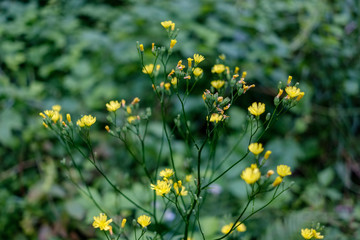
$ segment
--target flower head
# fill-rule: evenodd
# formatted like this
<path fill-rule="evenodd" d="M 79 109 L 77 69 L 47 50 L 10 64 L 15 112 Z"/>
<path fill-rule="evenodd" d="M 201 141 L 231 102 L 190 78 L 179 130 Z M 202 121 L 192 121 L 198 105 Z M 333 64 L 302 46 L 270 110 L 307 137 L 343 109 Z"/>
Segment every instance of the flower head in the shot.
<path fill-rule="evenodd" d="M 233 223 L 229 223 L 231 224 L 224 225 L 221 229 L 221 232 L 224 234 L 228 234 L 231 230 L 233 226 Z"/>
<path fill-rule="evenodd" d="M 131 124 L 132 124 L 132 122 L 140 118 L 137 117 L 139 116 L 129 116 L 127 119 L 128 123 Z"/>
<path fill-rule="evenodd" d="M 306 229 L 301 229 L 301 234 L 304 239 L 311 239 L 313 236 L 313 231 L 312 233 L 311 229 L 305 228 Z"/>
<path fill-rule="evenodd" d="M 161 22 L 161 24 L 165 29 L 169 29 L 167 28 L 172 27 L 172 25 L 176 26 L 175 25 L 172 21 L 168 20 L 170 21 L 165 21 Z"/>
<path fill-rule="evenodd" d="M 195 77 L 199 77 L 203 72 L 203 70 L 202 69 L 197 67 L 197 69 L 196 67 L 193 71 L 193 73 Z"/>
<path fill-rule="evenodd" d="M 247 168 L 242 172 L 241 177 L 246 183 L 251 184 L 256 183 L 254 182 L 258 181 L 261 176 L 261 173 L 256 164 L 252 164 L 251 167 Z"/>
<path fill-rule="evenodd" d="M 257 116 L 258 116 L 265 112 L 265 104 L 260 102 L 258 103 L 254 102 L 253 104 L 252 102 L 252 105 L 248 107 L 248 110 L 252 115 Z"/>
<path fill-rule="evenodd" d="M 94 221 L 93 224 L 92 224 L 94 228 L 100 228 L 100 230 L 104 230 L 105 231 L 110 230 L 113 228 L 109 225 L 112 221 L 112 219 L 107 220 L 107 216 L 103 213 L 99 213 L 101 214 L 97 217 L 95 216 L 93 217 Z"/>
<path fill-rule="evenodd" d="M 177 40 L 176 39 L 172 39 L 170 43 L 170 49 L 172 49 L 175 45 L 177 42 Z"/>
<path fill-rule="evenodd" d="M 124 228 L 127 221 L 127 220 L 125 217 L 123 220 L 122 218 L 121 227 L 122 228 Z"/>
<path fill-rule="evenodd" d="M 274 180 L 274 181 L 272 185 L 275 187 L 279 185 L 283 180 L 283 178 L 279 176 Z"/>
<path fill-rule="evenodd" d="M 152 64 L 148 64 L 150 65 L 145 65 L 142 70 L 142 72 L 146 74 L 151 75 L 154 69 L 154 65 Z"/>
<path fill-rule="evenodd" d="M 267 160 L 271 154 L 272 153 L 269 149 L 268 152 L 267 150 L 264 156 L 264 159 Z"/>
<path fill-rule="evenodd" d="M 162 177 L 167 179 L 171 177 L 171 175 L 172 177 L 174 173 L 173 169 L 169 169 L 167 168 L 164 170 L 160 171 L 160 174 L 158 174 Z"/>
<path fill-rule="evenodd" d="M 194 54 L 193 58 L 194 58 L 195 65 L 196 65 L 203 61 L 204 60 L 205 60 L 204 56 L 203 56 L 199 54 Z"/>
<path fill-rule="evenodd" d="M 224 86 L 225 82 L 226 81 L 221 80 L 217 80 L 215 81 L 211 81 L 211 84 L 214 88 L 219 89 Z"/>
<path fill-rule="evenodd" d="M 313 237 L 316 239 L 323 239 L 324 237 L 324 235 L 323 237 L 319 231 L 318 233 L 315 229 L 311 229 L 312 233 L 313 233 Z"/>
<path fill-rule="evenodd" d="M 117 101 L 111 101 L 108 103 L 106 103 L 107 110 L 110 112 L 114 112 L 121 107 L 121 104 Z"/>
<path fill-rule="evenodd" d="M 96 117 L 94 117 L 90 115 L 84 115 L 82 118 L 77 121 L 77 125 L 81 127 L 89 127 L 95 123 L 96 121 Z"/>
<path fill-rule="evenodd" d="M 59 112 L 60 112 L 61 108 L 61 106 L 59 105 L 53 105 L 52 108 L 52 110 Z"/>
<path fill-rule="evenodd" d="M 289 86 L 285 88 L 286 93 L 288 94 L 290 98 L 294 98 L 297 97 L 302 94 L 303 95 L 305 94 L 302 92 L 300 92 L 300 89 L 294 86 Z"/>
<path fill-rule="evenodd" d="M 248 147 L 249 151 L 253 153 L 255 155 L 259 155 L 262 151 L 263 153 L 264 148 L 263 148 L 261 143 L 251 143 Z"/>
<path fill-rule="evenodd" d="M 151 217 L 150 217 L 146 215 L 142 215 L 138 217 L 137 221 L 142 227 L 143 228 L 148 227 L 146 226 L 150 225 L 151 221 Z"/>
<path fill-rule="evenodd" d="M 171 185 L 169 181 L 163 180 L 157 180 L 157 185 L 151 184 L 151 189 L 155 190 L 156 194 L 156 195 L 163 196 L 168 193 L 169 193 L 171 189 Z"/>
<path fill-rule="evenodd" d="M 219 123 L 217 122 L 222 121 L 224 120 L 224 116 L 220 114 L 216 113 L 213 113 L 211 116 L 209 121 L 212 122 L 214 122 Z"/>
<path fill-rule="evenodd" d="M 240 232 L 245 232 L 246 231 L 246 227 L 244 223 L 242 223 L 238 224 L 238 226 L 236 228 L 237 231 Z"/>
<path fill-rule="evenodd" d="M 292 174 L 289 166 L 285 165 L 278 165 L 277 168 L 277 173 L 280 175 L 278 176 L 284 177 Z"/>
<path fill-rule="evenodd" d="M 214 65 L 212 69 L 212 73 L 216 73 L 220 74 L 225 71 L 225 65 L 221 64 L 217 64 L 215 65 Z"/>
<path fill-rule="evenodd" d="M 174 189 L 177 195 L 186 196 L 188 195 L 188 191 L 185 190 L 185 186 L 183 186 L 181 180 L 179 180 L 179 181 L 173 184 Z"/>

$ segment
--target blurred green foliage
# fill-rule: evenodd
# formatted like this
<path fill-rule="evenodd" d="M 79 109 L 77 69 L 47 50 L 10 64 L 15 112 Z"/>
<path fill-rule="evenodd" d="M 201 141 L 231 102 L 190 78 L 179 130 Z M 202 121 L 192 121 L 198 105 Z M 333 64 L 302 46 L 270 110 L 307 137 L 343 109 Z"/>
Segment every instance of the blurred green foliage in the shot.
<path fill-rule="evenodd" d="M 263 137 L 267 148 L 272 149 L 275 162 L 269 164 L 285 163 L 296 169 L 293 178 L 296 183 L 291 192 L 247 224 L 249 232 L 245 239 L 299 239 L 299 229 L 314 221 L 321 221 L 326 227 L 326 239 L 353 239 L 360 234 L 360 203 L 356 201 L 360 193 L 359 133 L 360 129 L 359 87 L 360 65 L 360 3 L 355 0 L 338 1 L 300 0 L 212 1 L 202 0 L 164 1 L 87 1 L 83 0 L 13 1 L 0 1 L 0 159 L 2 169 L 0 173 L 0 233 L 1 239 L 77 239 L 95 236 L 90 226 L 92 216 L 99 212 L 69 181 L 60 162 L 66 154 L 63 149 L 42 126 L 38 112 L 57 104 L 61 104 L 64 110 L 78 116 L 91 112 L 97 116 L 101 124 L 105 117 L 104 104 L 111 99 L 131 99 L 136 96 L 141 96 L 143 106 L 152 106 L 154 102 L 150 84 L 140 70 L 135 42 L 140 40 L 148 52 L 152 42 L 161 43 L 166 36 L 159 23 L 165 20 L 173 20 L 181 30 L 175 49 L 178 59 L 184 59 L 197 52 L 206 56 L 205 68 L 210 69 L 218 54 L 225 53 L 230 66 L 238 65 L 248 73 L 248 79 L 258 86 L 248 94 L 249 100 L 232 109 L 227 140 L 231 144 L 237 140 L 230 130 L 237 128 L 237 119 L 245 119 L 246 113 L 243 109 L 260 97 L 271 108 L 271 101 L 277 90 L 276 86 L 279 81 L 286 81 L 288 75 L 292 75 L 294 80 L 302 83 L 302 88 L 306 93 L 303 103 L 276 124 L 270 133 Z M 127 183 L 136 175 L 126 170 L 135 166 L 117 143 L 103 144 L 110 140 L 102 131 L 95 134 L 100 160 L 104 160 L 104 167 L 119 166 L 116 171 L 109 171 L 109 175 L 122 187 L 135 194 L 144 192 L 144 185 Z M 105 203 L 107 209 L 120 208 L 122 214 L 131 214 L 132 207 L 111 192 L 101 178 L 78 157 L 85 170 L 85 176 L 94 194 Z M 220 204 L 225 210 L 241 207 L 241 199 L 246 198 L 239 189 L 244 184 L 239 180 L 240 166 L 238 171 L 231 171 L 224 181 L 231 182 L 223 192 L 229 195 L 229 201 Z M 213 216 L 203 214 L 211 236 L 211 231 L 226 223 Z M 194 113 L 193 122 L 203 109 L 195 97 L 186 107 Z M 156 155 L 157 145 L 150 139 L 147 146 L 148 154 Z M 156 122 L 149 128 L 154 137 L 159 134 Z M 176 148 L 179 156 L 178 161 L 183 161 L 180 140 Z M 199 88 L 198 94 L 209 85 L 204 82 Z M 245 142 L 238 151 L 246 148 Z"/>

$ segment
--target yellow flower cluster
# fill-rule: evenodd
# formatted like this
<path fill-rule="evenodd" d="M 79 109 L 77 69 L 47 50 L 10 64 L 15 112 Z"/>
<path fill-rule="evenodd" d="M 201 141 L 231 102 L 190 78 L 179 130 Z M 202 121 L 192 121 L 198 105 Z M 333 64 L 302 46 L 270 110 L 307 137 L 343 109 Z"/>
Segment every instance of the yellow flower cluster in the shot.
<path fill-rule="evenodd" d="M 242 172 L 241 177 L 247 184 L 252 184 L 259 180 L 261 176 L 261 173 L 259 169 L 256 164 L 252 164 L 251 167 L 247 168 Z"/>
<path fill-rule="evenodd" d="M 306 229 L 301 229 L 301 234 L 303 238 L 308 240 L 309 239 L 323 239 L 324 237 L 325 236 L 321 235 L 321 233 L 316 231 L 315 229 L 311 228 L 312 229 L 304 228 Z"/>
<path fill-rule="evenodd" d="M 225 225 L 221 228 L 221 232 L 224 234 L 228 234 L 232 229 L 235 230 L 235 228 L 239 232 L 244 232 L 246 231 L 246 227 L 244 223 L 238 223 L 237 226 L 234 228 L 233 229 L 234 224 L 232 223 L 228 223 L 230 224 Z"/>
<path fill-rule="evenodd" d="M 175 192 L 176 196 L 177 195 L 185 196 L 188 195 L 188 191 L 185 190 L 187 189 L 183 185 L 181 180 L 176 181 L 178 182 L 173 183 L 173 182 L 170 178 L 174 175 L 174 171 L 171 169 L 167 168 L 161 171 L 160 170 L 159 176 L 163 178 L 163 180 L 157 180 L 157 184 L 151 184 L 151 189 L 155 191 L 156 195 L 163 196 L 169 193 L 170 192 L 172 187 L 174 188 Z M 192 176 L 188 175 L 187 177 L 186 175 L 186 182 L 190 181 Z"/>

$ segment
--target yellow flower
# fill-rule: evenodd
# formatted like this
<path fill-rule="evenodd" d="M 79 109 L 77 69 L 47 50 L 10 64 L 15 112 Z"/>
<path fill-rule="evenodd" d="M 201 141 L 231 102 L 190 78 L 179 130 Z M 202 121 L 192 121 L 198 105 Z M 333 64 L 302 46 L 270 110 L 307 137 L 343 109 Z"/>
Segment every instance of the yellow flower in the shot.
<path fill-rule="evenodd" d="M 267 160 L 271 154 L 272 153 L 269 149 L 268 152 L 267 150 L 264 156 L 264 160 L 265 158 Z"/>
<path fill-rule="evenodd" d="M 221 80 L 217 80 L 215 81 L 211 81 L 211 84 L 214 88 L 219 89 L 224 86 L 225 82 L 226 81 Z"/>
<path fill-rule="evenodd" d="M 130 124 L 134 121 L 138 119 L 138 117 L 136 116 L 129 116 L 127 119 L 128 123 L 130 123 Z"/>
<path fill-rule="evenodd" d="M 54 105 L 53 107 L 52 105 L 52 110 L 59 112 L 60 112 L 61 108 L 61 106 L 59 105 Z"/>
<path fill-rule="evenodd" d="M 225 72 L 225 66 L 222 64 L 217 64 L 215 65 L 214 65 L 212 69 L 212 73 L 217 73 L 219 74 L 223 72 L 224 70 Z"/>
<path fill-rule="evenodd" d="M 171 177 L 172 175 L 173 177 L 174 171 L 171 169 L 166 168 L 165 170 L 160 171 L 159 177 L 160 176 L 167 179 Z"/>
<path fill-rule="evenodd" d="M 115 112 L 116 110 L 120 108 L 121 105 L 120 104 L 118 101 L 111 101 L 108 103 L 106 103 L 107 111 L 111 112 Z"/>
<path fill-rule="evenodd" d="M 141 52 L 145 51 L 144 50 L 144 48 L 143 44 L 140 44 L 139 47 Z"/>
<path fill-rule="evenodd" d="M 173 184 L 174 189 L 177 195 L 186 196 L 188 195 L 188 191 L 186 191 L 184 185 L 183 187 L 182 183 L 180 179 L 178 182 Z M 178 190 L 181 188 L 181 191 Z"/>
<path fill-rule="evenodd" d="M 289 76 L 288 78 L 287 85 L 290 85 L 292 78 L 292 76 Z"/>
<path fill-rule="evenodd" d="M 199 54 L 194 54 L 193 58 L 194 58 L 195 65 L 196 65 L 203 61 L 204 60 L 205 60 L 204 56 L 203 56 Z"/>
<path fill-rule="evenodd" d="M 197 67 L 197 69 L 196 67 L 193 71 L 194 76 L 199 77 L 203 72 L 203 70 L 202 69 Z"/>
<path fill-rule="evenodd" d="M 302 99 L 305 93 L 304 92 L 300 92 L 300 93 L 296 100 L 298 101 Z"/>
<path fill-rule="evenodd" d="M 126 111 L 129 115 L 130 114 L 132 113 L 132 109 L 129 105 L 126 109 Z"/>
<path fill-rule="evenodd" d="M 94 117 L 90 115 L 84 115 L 82 118 L 77 121 L 77 125 L 81 127 L 85 127 L 85 126 L 89 127 L 95 123 L 96 121 L 96 117 Z"/>
<path fill-rule="evenodd" d="M 211 116 L 209 121 L 211 122 L 215 122 L 218 123 L 219 121 L 223 121 L 224 119 L 223 115 L 217 113 L 213 113 Z"/>
<path fill-rule="evenodd" d="M 151 189 L 156 191 L 156 195 L 163 196 L 168 193 L 169 193 L 171 189 L 171 185 L 169 181 L 165 181 L 157 180 L 157 184 L 156 185 L 152 184 L 151 185 Z"/>
<path fill-rule="evenodd" d="M 301 234 L 304 239 L 311 239 L 313 237 L 313 233 L 310 229 L 306 228 L 307 229 L 301 229 Z"/>
<path fill-rule="evenodd" d="M 170 49 L 172 49 L 175 45 L 177 42 L 177 40 L 176 39 L 172 39 L 170 43 Z"/>
<path fill-rule="evenodd" d="M 229 223 L 231 224 L 228 224 L 222 227 L 221 231 L 224 235 L 225 234 L 229 233 L 233 226 L 233 223 Z"/>
<path fill-rule="evenodd" d="M 289 86 L 285 88 L 286 93 L 288 94 L 290 98 L 294 98 L 299 96 L 301 94 L 305 94 L 302 92 L 300 92 L 300 89 L 294 86 Z"/>
<path fill-rule="evenodd" d="M 121 228 L 124 228 L 127 221 L 127 220 L 128 219 L 124 218 L 121 223 Z"/>
<path fill-rule="evenodd" d="M 188 60 L 188 68 L 191 68 L 192 67 L 192 63 L 193 59 L 191 58 L 186 59 Z"/>
<path fill-rule="evenodd" d="M 246 231 L 246 227 L 244 223 L 240 223 L 237 227 L 236 230 L 239 232 L 245 232 Z"/>
<path fill-rule="evenodd" d="M 279 176 L 274 180 L 274 181 L 272 185 L 275 187 L 279 185 L 283 180 L 283 178 Z"/>
<path fill-rule="evenodd" d="M 175 77 L 171 79 L 171 83 L 172 85 L 176 85 L 177 83 L 177 78 Z"/>
<path fill-rule="evenodd" d="M 283 94 L 283 90 L 281 89 L 279 89 L 279 91 L 276 97 L 277 98 L 281 98 L 279 97 Z"/>
<path fill-rule="evenodd" d="M 154 69 L 154 65 L 152 64 L 148 64 L 150 65 L 145 65 L 142 70 L 143 73 L 151 75 Z"/>
<path fill-rule="evenodd" d="M 269 177 L 273 175 L 274 173 L 274 171 L 272 170 L 268 170 L 267 175 L 265 176 Z"/>
<path fill-rule="evenodd" d="M 143 228 L 148 227 L 146 226 L 150 225 L 151 221 L 151 218 L 148 216 L 146 215 L 142 215 L 138 217 L 137 221 L 142 227 Z"/>
<path fill-rule="evenodd" d="M 169 83 L 165 83 L 164 86 L 166 90 L 169 90 L 171 86 L 171 84 Z"/>
<path fill-rule="evenodd" d="M 286 165 L 278 165 L 277 168 L 277 174 L 278 172 L 279 176 L 284 177 L 292 174 L 290 170 L 290 167 Z"/>
<path fill-rule="evenodd" d="M 70 123 L 71 121 L 71 115 L 70 114 L 66 114 L 67 121 Z"/>
<path fill-rule="evenodd" d="M 92 225 L 93 225 L 94 228 L 100 228 L 100 230 L 105 230 L 103 231 L 111 230 L 112 228 L 112 227 L 108 225 L 112 222 L 112 219 L 107 220 L 107 216 L 103 213 L 102 214 L 101 212 L 99 217 L 93 217 L 94 221 Z"/>
<path fill-rule="evenodd" d="M 188 175 L 186 175 L 185 180 L 187 182 L 188 182 L 192 181 L 193 176 L 190 174 Z"/>
<path fill-rule="evenodd" d="M 134 105 L 140 102 L 140 99 L 137 97 L 135 97 L 131 103 L 131 105 Z"/>
<path fill-rule="evenodd" d="M 242 172 L 241 177 L 246 183 L 251 184 L 256 183 L 254 182 L 258 181 L 261 176 L 261 173 L 259 169 L 258 169 L 256 164 L 252 164 L 250 168 L 247 168 Z"/>
<path fill-rule="evenodd" d="M 255 155 L 258 155 L 265 149 L 263 148 L 261 143 L 251 143 L 248 147 L 249 151 L 251 152 Z"/>
<path fill-rule="evenodd" d="M 110 129 L 108 125 L 106 125 L 105 128 L 107 132 L 110 132 Z"/>
<path fill-rule="evenodd" d="M 248 107 L 248 110 L 252 115 L 257 116 L 258 116 L 265 112 L 265 104 L 260 102 L 258 103 L 254 102 L 253 104 L 252 102 L 252 105 Z"/>
<path fill-rule="evenodd" d="M 61 116 L 58 111 L 52 110 L 45 110 L 44 112 L 55 124 L 61 117 Z M 45 117 L 45 115 L 41 113 L 40 114 L 44 119 Z M 58 104 L 57 106 L 59 106 Z"/>
<path fill-rule="evenodd" d="M 46 128 L 48 128 L 48 125 L 47 124 L 43 122 L 43 126 Z"/>
<path fill-rule="evenodd" d="M 311 229 L 313 236 L 315 239 L 323 239 L 324 237 L 324 235 L 323 237 L 319 231 L 318 233 L 315 229 Z"/>
<path fill-rule="evenodd" d="M 51 120 L 55 123 L 61 118 L 62 120 L 62 117 L 57 110 L 56 112 L 55 110 L 53 117 L 52 115 Z"/>
<path fill-rule="evenodd" d="M 172 25 L 176 26 L 175 25 L 172 21 L 164 21 L 160 23 L 162 24 L 161 25 L 166 29 L 169 29 L 167 28 L 172 27 Z"/>

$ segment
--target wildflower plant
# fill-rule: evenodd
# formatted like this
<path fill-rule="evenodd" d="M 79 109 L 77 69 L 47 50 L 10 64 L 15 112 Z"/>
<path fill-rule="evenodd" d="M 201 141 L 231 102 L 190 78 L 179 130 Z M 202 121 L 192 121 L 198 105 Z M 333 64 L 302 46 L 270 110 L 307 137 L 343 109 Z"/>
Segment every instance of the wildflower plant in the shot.
<path fill-rule="evenodd" d="M 146 155 L 145 148 L 149 122 L 152 118 L 152 109 L 136 97 L 129 101 L 122 99 L 113 100 L 103 104 L 108 113 L 106 129 L 110 136 L 119 140 L 137 165 L 141 167 L 144 178 L 139 178 L 152 196 L 152 201 L 147 205 L 142 205 L 117 186 L 102 169 L 97 161 L 90 135 L 92 125 L 97 124 L 96 116 L 89 115 L 81 116 L 74 124 L 69 113 L 63 120 L 60 106 L 55 106 L 50 110 L 46 110 L 40 114 L 43 118 L 43 125 L 55 133 L 67 149 L 73 166 L 78 173 L 85 188 L 74 182 L 93 202 L 100 212 L 99 217 L 94 217 L 93 227 L 103 231 L 109 240 L 111 235 L 116 235 L 116 239 L 129 239 L 129 235 L 133 233 L 134 239 L 170 239 L 175 236 L 181 239 L 190 239 L 196 233 L 205 239 L 206 234 L 201 226 L 201 208 L 207 200 L 207 191 L 241 162 L 250 159 L 239 177 L 247 184 L 247 199 L 240 212 L 231 214 L 231 220 L 218 229 L 215 239 L 223 239 L 232 234 L 243 234 L 246 230 L 246 222 L 255 214 L 266 207 L 292 186 L 287 180 L 292 173 L 290 167 L 280 163 L 276 170 L 278 176 L 274 177 L 275 171 L 267 168 L 266 162 L 271 161 L 271 151 L 259 142 L 264 134 L 280 116 L 298 104 L 304 94 L 297 84 L 291 86 L 292 77 L 288 78 L 286 86 L 279 84 L 279 93 L 274 98 L 274 111 L 265 113 L 268 108 L 259 99 L 248 107 L 248 118 L 244 126 L 242 137 L 249 136 L 245 154 L 238 156 L 236 161 L 230 162 L 229 157 L 242 139 L 238 140 L 223 159 L 218 159 L 215 154 L 223 127 L 231 116 L 228 110 L 251 89 L 256 86 L 246 80 L 247 71 L 240 72 L 239 66 L 232 69 L 224 63 L 225 57 L 221 56 L 211 70 L 212 79 L 206 79 L 201 65 L 207 58 L 197 52 L 185 60 L 177 59 L 175 65 L 171 65 L 169 61 L 174 51 L 181 43 L 177 41 L 178 30 L 172 21 L 165 21 L 160 24 L 167 32 L 168 42 L 162 46 L 152 43 L 151 47 L 136 43 L 142 71 L 148 78 L 159 105 L 162 124 L 162 136 L 159 140 L 160 147 L 157 160 Z M 105 212 L 101 205 L 93 196 L 84 180 L 82 170 L 71 154 L 71 149 L 78 151 L 100 174 L 114 191 L 136 208 L 136 212 L 133 216 L 133 229 L 127 229 L 125 217 L 120 223 L 106 218 L 117 213 Z M 199 81 L 206 81 L 209 89 L 204 89 L 201 97 L 204 104 L 203 130 L 194 128 L 190 123 L 187 108 L 187 101 Z M 175 162 L 173 143 L 175 133 L 182 138 L 186 146 L 184 157 L 192 160 L 188 167 L 180 167 Z M 167 119 L 171 115 L 167 109 L 169 102 L 176 100 L 181 109 L 174 118 L 172 129 Z M 254 207 L 255 199 L 268 192 L 272 192 L 272 198 L 258 209 Z M 164 228 L 164 214 L 168 209 L 176 213 L 177 224 L 165 223 L 169 226 Z M 302 235 L 319 239 L 320 235 L 311 230 L 303 230 Z M 88 149 L 88 153 L 78 146 L 75 140 L 78 135 Z M 153 54 L 153 62 L 145 62 L 144 54 Z M 159 166 L 161 157 L 168 159 L 166 166 Z M 164 152 L 164 146 L 168 147 L 168 152 Z M 149 162 L 156 162 L 155 167 Z M 281 98 L 284 91 L 287 95 Z"/>

